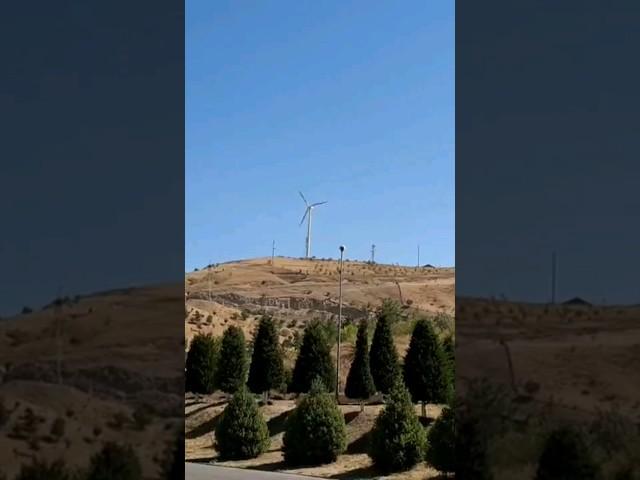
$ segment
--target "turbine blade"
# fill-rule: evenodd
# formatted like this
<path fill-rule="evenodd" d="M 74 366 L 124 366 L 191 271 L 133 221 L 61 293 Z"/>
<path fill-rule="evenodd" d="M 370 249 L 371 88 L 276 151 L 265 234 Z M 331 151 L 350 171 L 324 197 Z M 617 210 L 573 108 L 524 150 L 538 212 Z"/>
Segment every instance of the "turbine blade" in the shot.
<path fill-rule="evenodd" d="M 329 203 L 326 201 L 322 201 L 324 202 L 320 202 L 312 204 L 311 207 L 313 207 L 324 204 Z"/>
<path fill-rule="evenodd" d="M 302 192 L 299 191 L 299 193 L 301 197 L 307 206 L 309 206 L 309 205 L 306 199 L 302 193 Z"/>
<path fill-rule="evenodd" d="M 305 211 L 305 214 L 303 216 L 299 225 L 300 226 L 302 225 L 305 219 L 306 218 L 309 211 L 309 209 L 308 207 Z"/>

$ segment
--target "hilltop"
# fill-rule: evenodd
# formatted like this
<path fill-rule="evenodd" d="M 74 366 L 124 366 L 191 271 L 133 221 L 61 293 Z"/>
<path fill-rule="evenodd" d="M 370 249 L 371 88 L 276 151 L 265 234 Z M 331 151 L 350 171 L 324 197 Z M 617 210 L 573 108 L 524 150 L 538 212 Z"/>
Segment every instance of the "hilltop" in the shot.
<path fill-rule="evenodd" d="M 195 332 L 210 332 L 219 335 L 230 321 L 248 327 L 252 322 L 241 322 L 262 311 L 267 311 L 288 320 L 290 324 L 300 325 L 312 318 L 329 318 L 338 313 L 338 298 L 339 260 L 301 259 L 276 257 L 272 266 L 270 257 L 236 261 L 213 266 L 186 274 L 185 287 L 187 315 L 186 336 L 189 340 Z M 355 261 L 345 261 L 343 279 L 343 315 L 346 320 L 355 320 L 367 316 L 387 297 L 401 302 L 408 310 L 433 314 L 440 313 L 454 314 L 455 268 L 413 267 L 379 264 Z"/>

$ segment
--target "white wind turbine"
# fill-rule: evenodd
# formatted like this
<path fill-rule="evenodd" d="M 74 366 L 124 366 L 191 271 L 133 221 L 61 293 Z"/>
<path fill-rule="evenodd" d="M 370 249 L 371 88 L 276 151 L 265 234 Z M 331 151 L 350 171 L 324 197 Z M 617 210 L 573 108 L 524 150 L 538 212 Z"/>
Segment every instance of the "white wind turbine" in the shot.
<path fill-rule="evenodd" d="M 306 258 L 310 258 L 311 236 L 311 224 L 312 210 L 316 207 L 323 204 L 328 203 L 325 201 L 312 204 L 308 203 L 302 192 L 298 192 L 305 203 L 306 207 L 305 213 L 301 220 L 300 225 L 301 226 L 307 217 L 307 226 L 306 249 Z"/>

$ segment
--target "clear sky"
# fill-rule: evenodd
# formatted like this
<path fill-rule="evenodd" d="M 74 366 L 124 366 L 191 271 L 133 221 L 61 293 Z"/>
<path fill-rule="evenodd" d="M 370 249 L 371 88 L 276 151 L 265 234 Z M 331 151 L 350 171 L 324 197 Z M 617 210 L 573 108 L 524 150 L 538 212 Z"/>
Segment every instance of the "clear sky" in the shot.
<path fill-rule="evenodd" d="M 376 261 L 415 265 L 418 243 L 421 247 L 421 263 L 451 266 L 455 261 L 455 29 L 454 3 L 446 0 L 391 2 L 347 1 L 305 2 L 245 2 L 190 0 L 186 3 L 186 128 L 185 270 L 215 262 L 270 255 L 272 240 L 276 240 L 276 255 L 304 256 L 305 227 L 298 225 L 305 210 L 298 189 L 311 201 L 329 201 L 314 212 L 311 255 L 337 258 L 339 244 L 347 245 L 347 258 L 368 259 L 372 242 L 376 244 Z"/>

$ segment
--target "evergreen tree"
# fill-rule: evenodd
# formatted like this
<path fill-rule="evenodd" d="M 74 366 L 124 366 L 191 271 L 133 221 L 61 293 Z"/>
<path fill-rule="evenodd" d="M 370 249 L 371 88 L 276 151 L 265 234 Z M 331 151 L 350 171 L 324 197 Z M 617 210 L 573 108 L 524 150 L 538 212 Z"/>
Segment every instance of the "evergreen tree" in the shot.
<path fill-rule="evenodd" d="M 591 457 L 589 448 L 584 439 L 578 432 L 570 428 L 563 427 L 552 432 L 546 442 L 539 463 L 536 475 L 536 480 L 549 480 L 553 479 L 574 480 L 590 480 L 598 478 L 598 467 Z"/>
<path fill-rule="evenodd" d="M 456 437 L 455 424 L 455 411 L 450 407 L 445 407 L 440 415 L 431 428 L 428 433 L 427 440 L 426 461 L 433 467 L 439 471 L 445 473 L 451 473 L 456 471 L 455 452 L 455 441 Z"/>
<path fill-rule="evenodd" d="M 389 393 L 395 383 L 400 371 L 398 355 L 393 340 L 391 325 L 393 311 L 389 311 L 382 309 L 377 320 L 369 355 L 371 373 L 377 390 L 385 394 Z"/>
<path fill-rule="evenodd" d="M 377 418 L 371 433 L 371 441 L 369 455 L 372 459 L 376 468 L 385 473 L 408 470 L 422 460 L 426 445 L 426 433 L 416 414 L 408 391 L 398 377 L 390 393 L 390 397 L 384 408 Z"/>
<path fill-rule="evenodd" d="M 222 459 L 229 460 L 236 460 L 254 458 L 265 452 L 269 446 L 270 440 L 268 426 L 254 399 L 245 387 L 241 387 L 234 395 L 232 399 L 225 409 L 215 431 L 216 439 L 216 447 Z"/>
<path fill-rule="evenodd" d="M 309 394 L 305 396 L 286 422 L 285 432 L 283 440 L 283 449 L 285 461 L 290 465 L 316 465 L 330 463 L 336 460 L 339 454 L 346 450 L 346 427 L 344 417 L 332 396 L 326 393 L 323 381 L 318 378 L 313 381 Z"/>
<path fill-rule="evenodd" d="M 30 464 L 23 464 L 15 480 L 72 480 L 72 475 L 61 460 L 50 463 L 38 460 L 34 460 L 34 462 Z"/>
<path fill-rule="evenodd" d="M 234 393 L 245 384 L 248 369 L 247 354 L 244 335 L 242 329 L 236 326 L 230 326 L 225 331 L 222 338 L 216 373 L 216 384 L 219 389 L 228 393 Z"/>
<path fill-rule="evenodd" d="M 488 449 L 485 437 L 481 433 L 479 427 L 479 421 L 467 413 L 464 413 L 461 408 L 456 407 L 456 431 L 455 444 L 456 466 L 456 478 L 464 479 L 485 480 L 492 480 L 493 476 L 488 462 L 487 453 Z"/>
<path fill-rule="evenodd" d="M 306 328 L 304 334 L 301 347 L 296 361 L 289 387 L 289 392 L 301 393 L 305 393 L 309 391 L 312 383 L 315 378 L 320 378 L 324 384 L 325 389 L 332 392 L 335 380 L 334 363 L 331 354 L 331 348 L 321 325 L 316 321 L 309 323 Z"/>
<path fill-rule="evenodd" d="M 440 342 L 431 325 L 426 319 L 420 319 L 415 325 L 408 350 L 404 360 L 403 370 L 405 383 L 410 391 L 413 402 L 422 402 L 422 414 L 425 415 L 425 403 L 445 403 L 448 399 L 449 376 L 447 371 L 448 362 Z"/>
<path fill-rule="evenodd" d="M 369 361 L 368 332 L 368 326 L 366 321 L 362 321 L 358 329 L 354 358 L 349 371 L 346 382 L 345 391 L 346 396 L 350 398 L 365 400 L 372 396 L 375 392 L 375 385 L 371 374 Z"/>
<path fill-rule="evenodd" d="M 209 394 L 215 392 L 215 377 L 216 365 L 219 351 L 218 347 L 218 343 L 211 335 L 197 334 L 192 340 L 186 361 L 185 384 L 186 391 L 203 394 Z"/>
<path fill-rule="evenodd" d="M 249 372 L 248 381 L 248 385 L 251 391 L 255 393 L 264 393 L 281 386 L 284 374 L 283 360 L 275 325 L 272 318 L 267 316 L 263 316 L 260 321 L 254 341 L 252 359 Z"/>
<path fill-rule="evenodd" d="M 446 370 L 448 381 L 448 402 L 452 401 L 455 395 L 455 348 L 455 340 L 453 335 L 449 335 L 444 339 L 443 344 L 443 348 L 447 362 L 447 370 Z"/>
<path fill-rule="evenodd" d="M 102 449 L 91 458 L 86 480 L 139 480 L 143 479 L 141 466 L 138 457 L 131 447 L 125 447 L 112 442 L 107 442 Z"/>

